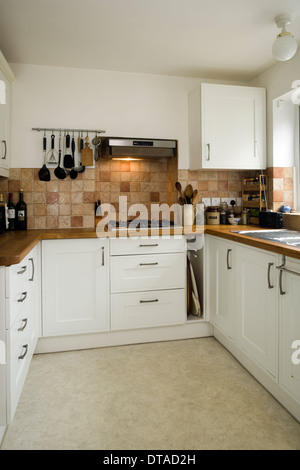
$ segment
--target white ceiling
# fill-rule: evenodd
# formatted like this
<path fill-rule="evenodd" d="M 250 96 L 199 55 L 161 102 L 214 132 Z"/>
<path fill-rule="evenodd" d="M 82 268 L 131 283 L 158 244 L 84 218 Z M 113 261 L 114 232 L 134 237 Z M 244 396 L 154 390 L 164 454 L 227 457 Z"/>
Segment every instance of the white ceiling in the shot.
<path fill-rule="evenodd" d="M 293 21 L 289 28 L 300 44 L 300 0 L 0 0 L 0 47 L 8 62 L 85 68 L 207 78 L 241 80 L 249 81 L 275 63 L 271 53 L 272 44 L 279 31 L 274 22 L 275 17 L 283 13 L 292 15 Z"/>

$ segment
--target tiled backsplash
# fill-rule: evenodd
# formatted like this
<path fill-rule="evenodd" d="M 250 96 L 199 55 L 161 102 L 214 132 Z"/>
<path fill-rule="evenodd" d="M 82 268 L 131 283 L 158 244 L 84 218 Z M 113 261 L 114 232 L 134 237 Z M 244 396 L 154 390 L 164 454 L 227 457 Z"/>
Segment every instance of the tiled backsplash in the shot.
<path fill-rule="evenodd" d="M 268 176 L 269 188 L 269 203 L 268 208 L 278 212 L 280 208 L 283 204 L 289 205 L 292 209 L 294 207 L 293 192 L 293 167 L 270 167 L 267 171 Z"/>
<path fill-rule="evenodd" d="M 100 199 L 102 203 L 112 203 L 118 212 L 119 196 L 128 196 L 128 204 L 140 203 L 145 204 L 150 212 L 151 203 L 166 203 L 170 205 L 178 201 L 178 195 L 175 188 L 175 182 L 180 180 L 183 190 L 189 182 L 198 192 L 196 202 L 201 202 L 202 198 L 231 198 L 236 200 L 241 197 L 243 177 L 252 177 L 257 175 L 258 171 L 210 170 L 200 170 L 196 171 L 182 170 L 177 170 L 177 159 L 168 159 L 140 161 L 116 161 L 103 159 L 95 163 L 95 168 L 88 168 L 74 180 L 68 177 L 64 180 L 58 180 L 54 175 L 54 169 L 50 169 L 51 181 L 47 182 L 40 181 L 38 177 L 38 169 L 11 169 L 9 179 L 1 179 L 0 184 L 0 191 L 4 196 L 4 200 L 7 201 L 9 191 L 13 193 L 15 204 L 18 200 L 20 188 L 24 190 L 24 199 L 27 204 L 28 212 L 28 228 L 44 229 L 49 228 L 95 227 L 95 201 Z M 283 203 L 293 205 L 292 196 L 292 168 L 269 168 L 269 207 L 277 211 Z"/>

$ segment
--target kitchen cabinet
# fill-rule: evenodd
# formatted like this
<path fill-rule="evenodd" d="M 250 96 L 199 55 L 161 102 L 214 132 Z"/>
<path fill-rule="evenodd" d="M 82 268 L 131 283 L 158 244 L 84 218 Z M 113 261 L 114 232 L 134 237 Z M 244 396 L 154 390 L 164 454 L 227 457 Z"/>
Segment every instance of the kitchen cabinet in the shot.
<path fill-rule="evenodd" d="M 202 83 L 196 89 L 189 93 L 189 138 L 190 170 L 202 169 L 257 169 L 266 168 L 266 100 L 264 88 L 225 85 Z"/>
<path fill-rule="evenodd" d="M 207 290 L 207 305 L 211 323 L 218 328 L 229 338 L 233 341 L 234 335 L 234 326 L 235 278 L 234 243 L 230 241 L 212 236 L 207 235 L 205 238 L 206 242 L 206 263 L 207 270 L 206 274 Z"/>
<path fill-rule="evenodd" d="M 7 177 L 9 176 L 10 158 L 10 108 L 11 104 L 10 99 L 10 94 L 11 82 L 14 78 L 13 72 L 11 70 L 3 55 L 0 50 L 0 176 Z"/>
<path fill-rule="evenodd" d="M 2 397 L 2 409 L 6 409 L 2 415 L 0 424 L 4 425 L 8 424 L 12 421 L 23 387 L 29 368 L 36 345 L 39 334 L 40 319 L 40 259 L 39 246 L 36 246 L 19 264 L 1 268 L 5 289 L 5 299 L 1 299 L 2 306 L 1 313 L 5 321 L 5 335 L 4 339 L 6 354 L 6 364 L 2 366 L 0 373 L 1 377 L 1 381 L 5 386 L 5 396 Z"/>
<path fill-rule="evenodd" d="M 279 321 L 279 382 L 282 388 L 296 400 L 300 405 L 300 316 L 299 312 L 300 298 L 300 262 L 290 258 L 286 258 L 283 268 L 280 272 Z"/>
<path fill-rule="evenodd" d="M 276 271 L 277 255 L 272 253 L 267 252 L 238 244 L 237 243 L 235 248 L 236 264 L 236 344 L 248 354 L 254 360 L 267 371 L 275 377 L 277 376 L 277 363 L 278 341 L 277 336 L 278 332 L 277 328 L 278 316 L 278 286 L 276 282 Z"/>
<path fill-rule="evenodd" d="M 42 276 L 43 335 L 49 336 L 79 334 L 109 330 L 109 239 L 72 239 L 70 240 L 47 240 L 42 242 L 42 255 L 43 259 Z"/>
<path fill-rule="evenodd" d="M 111 239 L 111 330 L 118 330 L 143 328 L 179 324 L 183 324 L 186 320 L 186 254 L 184 238 L 178 239 L 174 237 L 165 237 L 154 238 L 142 237 L 138 239 Z"/>

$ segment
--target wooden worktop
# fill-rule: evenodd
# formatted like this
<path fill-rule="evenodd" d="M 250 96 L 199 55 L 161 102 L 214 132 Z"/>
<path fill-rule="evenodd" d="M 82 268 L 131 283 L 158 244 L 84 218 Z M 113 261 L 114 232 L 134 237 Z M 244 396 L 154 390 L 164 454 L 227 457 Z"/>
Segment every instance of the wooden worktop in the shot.
<path fill-rule="evenodd" d="M 136 231 L 131 232 L 126 230 L 103 232 L 97 233 L 96 229 L 92 228 L 88 229 L 74 228 L 72 229 L 33 230 L 9 232 L 0 235 L 0 266 L 7 266 L 21 262 L 24 257 L 42 240 L 61 239 L 95 238 L 99 237 L 104 238 L 120 237 L 120 238 L 132 235 L 138 235 Z M 300 260 L 300 248 L 291 247 L 280 243 L 257 239 L 240 234 L 232 233 L 232 231 L 239 230 L 257 230 L 261 227 L 255 226 L 209 225 L 201 226 L 185 227 L 184 232 L 180 229 L 158 229 L 151 231 L 148 229 L 144 229 L 139 232 L 139 236 L 162 235 L 174 235 L 184 233 L 184 235 L 199 235 L 203 233 L 212 235 L 231 240 L 237 242 L 283 255 L 292 257 Z"/>

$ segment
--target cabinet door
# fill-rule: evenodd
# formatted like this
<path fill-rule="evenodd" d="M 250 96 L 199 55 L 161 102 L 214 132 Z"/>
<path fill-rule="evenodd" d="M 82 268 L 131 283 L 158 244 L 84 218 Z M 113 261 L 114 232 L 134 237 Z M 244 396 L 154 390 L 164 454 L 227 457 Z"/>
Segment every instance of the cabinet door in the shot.
<path fill-rule="evenodd" d="M 109 307 L 108 244 L 108 240 L 92 239 L 81 239 L 79 240 L 55 240 L 43 241 L 42 252 L 43 259 L 42 278 L 43 331 L 43 336 L 50 336 L 70 334 L 76 334 L 109 330 Z"/>
<path fill-rule="evenodd" d="M 10 164 L 9 158 L 10 156 L 10 84 L 2 72 L 0 70 L 0 146 L 0 170 L 1 168 L 0 175 L 3 176 L 8 176 L 8 171 Z"/>
<path fill-rule="evenodd" d="M 280 342 L 280 351 L 279 355 L 280 361 L 279 365 L 280 369 L 280 385 L 286 390 L 300 403 L 300 315 L 299 311 L 300 299 L 300 262 L 287 258 L 286 267 L 289 270 L 299 274 L 299 275 L 283 271 L 281 275 L 282 276 L 280 294 L 279 326 L 280 330 L 279 336 Z"/>
<path fill-rule="evenodd" d="M 260 169 L 266 167 L 265 146 L 265 113 L 265 89 L 262 88 L 212 84 L 201 84 L 201 87 L 192 92 L 189 97 L 189 129 L 190 151 L 190 169 L 208 168 L 221 169 Z"/>
<path fill-rule="evenodd" d="M 232 340 L 234 337 L 234 295 L 235 291 L 234 280 L 234 253 L 233 249 L 234 245 L 232 242 L 212 236 L 206 236 L 205 241 L 207 275 L 207 296 L 208 310 L 210 313 L 210 321 L 227 336 Z"/>
<path fill-rule="evenodd" d="M 271 374 L 276 378 L 277 372 L 277 336 L 278 304 L 277 300 L 278 290 L 278 285 L 275 278 L 276 274 L 277 255 L 237 244 L 235 245 L 236 265 L 236 342 L 240 348 L 244 350 L 247 354 Z"/>

